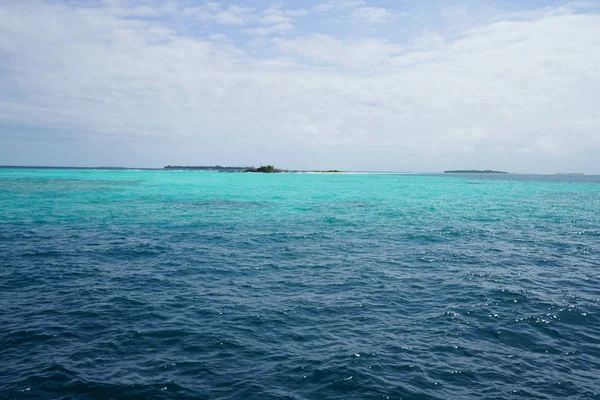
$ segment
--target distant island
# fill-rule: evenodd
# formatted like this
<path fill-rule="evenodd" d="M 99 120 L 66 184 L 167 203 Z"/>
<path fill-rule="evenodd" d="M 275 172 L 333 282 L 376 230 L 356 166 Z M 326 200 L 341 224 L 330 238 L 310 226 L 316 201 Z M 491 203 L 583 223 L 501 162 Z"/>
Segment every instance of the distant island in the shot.
<path fill-rule="evenodd" d="M 265 173 L 274 173 L 289 172 L 289 171 L 277 168 L 272 165 L 268 165 L 257 167 L 242 167 L 222 166 L 218 165 L 212 166 L 179 166 L 167 165 L 162 169 L 169 170 L 181 170 L 202 171 L 225 172 L 242 172 Z"/>
<path fill-rule="evenodd" d="M 227 172 L 234 172 L 267 173 L 343 173 L 347 171 L 337 170 L 339 169 L 319 170 L 290 170 L 277 168 L 273 165 L 265 165 L 258 167 L 220 166 L 222 165 L 206 166 L 190 166 L 168 165 L 162 168 L 166 170 L 193 171 Z"/>
<path fill-rule="evenodd" d="M 485 170 L 446 170 L 448 171 L 444 171 L 444 173 L 476 173 L 495 174 L 506 174 L 508 173 L 503 171 Z"/>
<path fill-rule="evenodd" d="M 253 167 L 247 168 L 244 172 L 265 173 L 272 173 L 289 172 L 289 171 L 276 168 L 272 165 L 265 165 L 267 166 L 262 166 L 257 168 Z"/>

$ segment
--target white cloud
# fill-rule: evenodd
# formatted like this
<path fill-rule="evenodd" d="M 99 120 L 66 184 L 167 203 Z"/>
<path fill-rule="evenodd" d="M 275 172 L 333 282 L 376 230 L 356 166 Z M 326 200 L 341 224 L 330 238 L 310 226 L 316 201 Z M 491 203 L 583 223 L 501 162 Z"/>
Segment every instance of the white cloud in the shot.
<path fill-rule="evenodd" d="M 275 25 L 285 23 L 289 23 L 291 22 L 291 18 L 287 17 L 287 16 L 276 13 L 268 13 L 261 18 L 261 23 L 267 25 Z"/>
<path fill-rule="evenodd" d="M 291 10 L 279 8 L 273 6 L 263 10 L 257 10 L 252 8 L 233 5 L 223 10 L 220 4 L 216 3 L 206 3 L 199 6 L 183 7 L 180 11 L 181 16 L 192 18 L 205 22 L 210 21 L 225 25 L 256 25 L 260 26 L 279 25 L 293 25 L 296 18 L 305 16 L 309 13 L 303 9 L 299 9 Z M 126 12 L 127 8 L 120 12 Z"/>
<path fill-rule="evenodd" d="M 334 4 L 332 3 L 323 3 L 315 6 L 311 9 L 315 12 L 320 13 L 328 12 L 334 8 Z"/>
<path fill-rule="evenodd" d="M 288 22 L 279 23 L 274 24 L 268 23 L 264 24 L 268 26 L 261 26 L 254 28 L 244 30 L 247 33 L 262 36 L 272 35 L 277 34 L 281 34 L 290 31 L 294 29 L 294 25 Z"/>
<path fill-rule="evenodd" d="M 312 8 L 312 11 L 318 13 L 325 13 L 329 12 L 333 10 L 344 10 L 353 9 L 364 5 L 365 3 L 364 1 L 344 0 L 334 0 L 328 2 L 322 3 L 317 5 Z"/>
<path fill-rule="evenodd" d="M 338 6 L 338 7 L 343 9 L 359 7 L 365 4 L 365 1 L 343 0 L 339 0 L 334 3 Z"/>
<path fill-rule="evenodd" d="M 294 10 L 286 10 L 285 13 L 290 16 L 295 17 L 303 17 L 307 15 L 308 15 L 308 11 L 304 9 L 298 9 Z"/>
<path fill-rule="evenodd" d="M 231 6 L 227 9 L 222 11 L 217 12 L 215 16 L 216 23 L 224 24 L 243 25 L 247 23 L 249 18 L 253 17 L 252 13 L 252 9 L 244 7 L 235 6 Z"/>
<path fill-rule="evenodd" d="M 356 19 L 363 20 L 370 23 L 382 23 L 386 22 L 395 15 L 388 10 L 384 8 L 372 7 L 359 7 L 352 11 L 351 16 Z"/>
<path fill-rule="evenodd" d="M 269 8 L 260 13 L 259 20 L 260 25 L 288 25 L 292 26 L 296 18 L 305 16 L 308 14 L 306 10 L 301 9 L 295 10 L 289 10 L 277 8 Z"/>
<path fill-rule="evenodd" d="M 331 65 L 354 69 L 366 68 L 380 65 L 390 61 L 390 56 L 401 52 L 402 47 L 398 45 L 390 44 L 377 40 L 363 40 L 350 43 L 346 43 L 327 35 L 319 34 L 315 34 L 310 36 L 287 40 L 279 39 L 275 40 L 276 45 L 284 52 L 304 58 L 320 65 Z"/>
<path fill-rule="evenodd" d="M 299 33 L 292 23 L 274 17 L 297 18 L 302 13 L 275 8 L 242 13 L 243 24 L 224 26 L 228 29 L 263 29 L 261 36 L 281 32 L 293 35 L 262 42 L 261 47 L 231 39 L 218 30 L 193 34 L 176 28 L 190 19 L 217 22 L 216 15 L 227 10 L 216 4 L 194 9 L 178 6 L 170 9 L 169 20 L 134 18 L 128 8 L 77 7 L 44 2 L 32 3 L 0 2 L 0 157 L 3 163 L 49 163 L 55 155 L 80 158 L 86 163 L 159 165 L 170 163 L 217 163 L 246 164 L 270 162 L 293 168 L 313 168 L 433 170 L 462 167 L 551 172 L 561 169 L 598 173 L 600 117 L 597 112 L 597 95 L 600 91 L 600 14 L 569 9 L 553 9 L 496 17 L 496 22 L 468 30 L 457 39 L 432 31 L 400 43 L 378 39 L 348 40 L 333 34 Z M 46 153 L 50 141 L 59 149 Z"/>
<path fill-rule="evenodd" d="M 203 5 L 191 7 L 185 7 L 181 9 L 181 16 L 198 20 L 205 22 L 214 22 L 221 25 L 242 26 L 246 26 L 244 32 L 255 35 L 264 36 L 287 33 L 294 29 L 296 19 L 308 15 L 307 11 L 303 9 L 286 9 L 282 8 L 278 5 L 271 5 L 271 7 L 260 10 L 234 5 L 222 10 L 220 5 L 216 3 L 207 3 Z"/>

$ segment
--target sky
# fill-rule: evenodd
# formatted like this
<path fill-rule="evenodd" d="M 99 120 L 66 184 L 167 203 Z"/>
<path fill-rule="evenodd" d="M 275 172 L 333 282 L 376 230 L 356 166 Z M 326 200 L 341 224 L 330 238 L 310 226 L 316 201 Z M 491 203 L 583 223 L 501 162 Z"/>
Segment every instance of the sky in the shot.
<path fill-rule="evenodd" d="M 600 1 L 491 0 L 380 0 L 232 1 L 150 0 L 62 1 L 0 0 L 0 165 L 99 166 L 160 167 L 167 165 L 222 165 L 243 166 L 273 164 L 281 168 L 435 172 L 450 169 L 492 169 L 524 173 L 581 172 L 600 175 Z"/>

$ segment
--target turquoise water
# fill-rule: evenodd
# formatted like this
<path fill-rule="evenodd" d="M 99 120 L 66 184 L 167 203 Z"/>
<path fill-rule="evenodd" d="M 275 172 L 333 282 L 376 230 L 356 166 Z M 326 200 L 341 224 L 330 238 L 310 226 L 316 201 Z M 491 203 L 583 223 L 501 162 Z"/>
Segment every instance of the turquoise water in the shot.
<path fill-rule="evenodd" d="M 391 399 L 600 398 L 600 177 L 519 176 L 255 174 L 197 172 L 0 169 L 0 398 Z"/>

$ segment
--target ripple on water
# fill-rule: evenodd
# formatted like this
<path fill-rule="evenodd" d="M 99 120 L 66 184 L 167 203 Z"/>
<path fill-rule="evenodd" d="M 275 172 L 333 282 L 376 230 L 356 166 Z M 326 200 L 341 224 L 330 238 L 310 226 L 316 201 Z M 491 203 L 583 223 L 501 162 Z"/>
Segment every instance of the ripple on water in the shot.
<path fill-rule="evenodd" d="M 0 398 L 114 398 L 399 399 L 600 398 L 600 292 L 598 282 L 599 186 L 594 178 L 492 177 L 486 179 L 428 176 L 355 176 L 212 174 L 172 174 L 156 172 L 54 171 L 23 172 L 14 176 L 0 170 L 0 310 Z"/>

